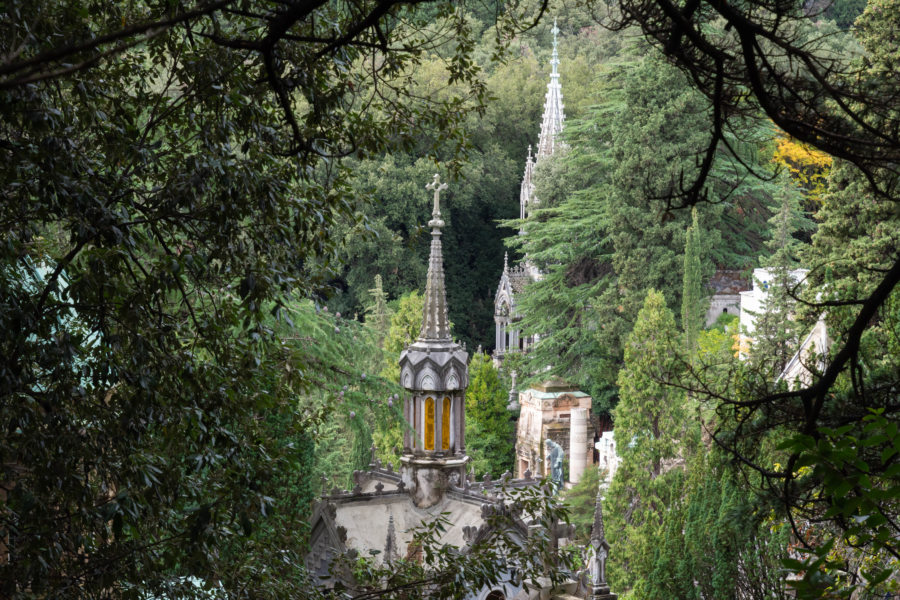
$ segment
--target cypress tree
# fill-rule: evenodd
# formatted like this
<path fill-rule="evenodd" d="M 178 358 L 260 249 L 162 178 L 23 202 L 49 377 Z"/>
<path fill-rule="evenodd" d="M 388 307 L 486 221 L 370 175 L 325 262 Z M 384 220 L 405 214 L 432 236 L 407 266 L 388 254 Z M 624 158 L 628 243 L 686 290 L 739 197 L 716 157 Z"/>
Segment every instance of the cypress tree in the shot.
<path fill-rule="evenodd" d="M 618 376 L 620 400 L 613 413 L 617 449 L 622 460 L 610 486 L 605 513 L 608 517 L 607 533 L 617 553 L 617 563 L 610 565 L 611 582 L 616 590 L 633 588 L 634 597 L 645 597 L 646 579 L 653 567 L 653 559 L 662 536 L 665 513 L 681 499 L 683 470 L 673 467 L 697 441 L 699 428 L 688 417 L 684 392 L 669 384 L 681 376 L 680 342 L 674 316 L 661 292 L 650 290 L 639 313 L 633 330 L 626 340 L 624 351 L 624 365 Z"/>
<path fill-rule="evenodd" d="M 702 284 L 700 233 L 697 210 L 692 208 L 692 224 L 688 229 L 686 233 L 683 280 L 682 307 L 681 312 L 683 329 L 685 337 L 685 348 L 688 356 L 692 357 L 695 352 L 699 333 L 703 326 L 703 319 L 705 311 L 705 305 Z"/>

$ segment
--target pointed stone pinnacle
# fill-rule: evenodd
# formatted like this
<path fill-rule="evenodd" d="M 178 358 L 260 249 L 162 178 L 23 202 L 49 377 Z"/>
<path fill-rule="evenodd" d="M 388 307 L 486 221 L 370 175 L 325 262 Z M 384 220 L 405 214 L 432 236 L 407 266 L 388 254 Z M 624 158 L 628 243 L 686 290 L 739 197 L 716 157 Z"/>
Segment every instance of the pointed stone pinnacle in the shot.
<path fill-rule="evenodd" d="M 561 89 L 558 70 L 559 63 L 558 50 L 558 36 L 559 30 L 555 22 L 552 32 L 554 36 L 551 64 L 551 75 L 547 90 L 537 152 L 537 159 L 554 154 L 556 138 L 563 127 L 564 116 Z"/>
<path fill-rule="evenodd" d="M 419 340 L 450 340 L 449 322 L 447 314 L 447 309 L 441 239 L 441 228 L 444 224 L 440 212 L 440 192 L 448 187 L 446 183 L 440 183 L 439 175 L 435 174 L 432 183 L 426 185 L 426 189 L 434 191 L 434 200 L 433 219 L 428 223 L 432 228 L 432 240 L 426 284 L 424 312 L 422 328 L 419 336 Z"/>
<path fill-rule="evenodd" d="M 596 547 L 606 543 L 605 536 L 605 531 L 602 513 L 602 493 L 598 488 L 595 504 L 594 518 L 592 528 L 590 540 L 592 545 Z"/>

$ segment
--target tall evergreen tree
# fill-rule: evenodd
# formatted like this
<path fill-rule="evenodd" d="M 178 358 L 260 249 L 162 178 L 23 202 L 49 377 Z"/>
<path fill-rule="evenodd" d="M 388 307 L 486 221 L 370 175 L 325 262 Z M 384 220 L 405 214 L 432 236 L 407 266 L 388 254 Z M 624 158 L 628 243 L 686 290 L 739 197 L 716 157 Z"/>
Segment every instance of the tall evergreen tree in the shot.
<path fill-rule="evenodd" d="M 662 293 L 650 289 L 632 330 L 625 343 L 623 367 L 618 376 L 620 400 L 613 413 L 617 449 L 621 456 L 621 463 L 610 486 L 605 513 L 609 522 L 607 529 L 611 544 L 620 555 L 611 571 L 613 588 L 624 591 L 634 588 L 635 597 L 645 597 L 646 575 L 650 573 L 655 550 L 664 532 L 661 527 L 666 511 L 680 500 L 683 475 L 683 459 L 698 440 L 699 426 L 690 420 L 684 392 L 670 384 L 678 380 L 683 371 L 682 352 L 683 344 L 672 312 L 667 306 Z"/>
<path fill-rule="evenodd" d="M 698 335 L 704 324 L 703 320 L 708 303 L 705 298 L 701 265 L 701 253 L 700 240 L 701 232 L 696 207 L 692 211 L 692 223 L 686 234 L 684 257 L 682 303 L 681 316 L 685 342 L 685 349 L 689 357 L 692 357 L 696 349 Z"/>

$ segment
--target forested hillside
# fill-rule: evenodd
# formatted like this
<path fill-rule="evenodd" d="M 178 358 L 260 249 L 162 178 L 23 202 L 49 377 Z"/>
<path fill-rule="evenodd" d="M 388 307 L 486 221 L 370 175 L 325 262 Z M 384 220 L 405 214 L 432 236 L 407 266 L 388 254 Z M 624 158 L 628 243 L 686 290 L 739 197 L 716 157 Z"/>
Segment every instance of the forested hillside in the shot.
<path fill-rule="evenodd" d="M 0 571 L 0 598 L 272 598 L 460 596 L 498 579 L 572 575 L 584 557 L 557 554 L 545 532 L 558 529 L 561 505 L 538 489 L 524 501 L 539 514 L 529 574 L 498 560 L 502 536 L 466 554 L 438 543 L 443 524 L 435 520 L 398 561 L 383 568 L 355 554 L 346 565 L 359 587 L 319 590 L 304 567 L 312 499 L 322 490 L 353 487 L 355 471 L 375 461 L 396 463 L 404 431 L 398 357 L 422 326 L 432 204 L 425 186 L 436 172 L 450 185 L 442 197 L 443 259 L 452 332 L 469 350 L 467 467 L 497 477 L 514 466 L 514 412 L 509 409 L 510 372 L 519 372 L 519 387 L 557 375 L 592 395 L 594 412 L 613 422 L 621 465 L 603 489 L 612 589 L 624 598 L 886 598 L 900 591 L 900 404 L 900 95 L 900 0 L 820 2 L 622 0 L 618 2 L 301 2 L 268 0 L 99 3 L 82 0 L 15 0 L 0 6 Z M 493 302 L 505 252 L 544 274 L 518 297 L 523 331 L 541 338 L 530 353 L 508 355 L 500 371 L 492 364 Z M 519 191 L 529 145 L 536 145 L 550 65 L 553 20 L 559 28 L 559 66 L 566 117 L 557 153 L 540 161 L 530 217 L 519 221 Z M 758 266 L 769 270 L 753 333 L 727 318 L 704 328 L 710 276 L 719 268 L 749 273 Z M 572 523 L 589 527 L 596 489 L 571 491 Z M 817 330 L 827 343 L 802 346 Z"/>

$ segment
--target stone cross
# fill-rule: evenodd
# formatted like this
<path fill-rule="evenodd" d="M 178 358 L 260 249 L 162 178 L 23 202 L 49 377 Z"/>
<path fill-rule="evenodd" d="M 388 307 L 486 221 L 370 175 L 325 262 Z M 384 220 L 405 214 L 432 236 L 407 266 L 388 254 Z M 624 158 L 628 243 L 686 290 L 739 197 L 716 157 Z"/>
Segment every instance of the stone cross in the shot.
<path fill-rule="evenodd" d="M 439 174 L 434 174 L 432 183 L 426 185 L 426 189 L 434 191 L 434 206 L 432 216 L 436 217 L 436 218 L 440 216 L 439 196 L 441 191 L 447 189 L 448 185 L 447 183 L 441 183 Z"/>

